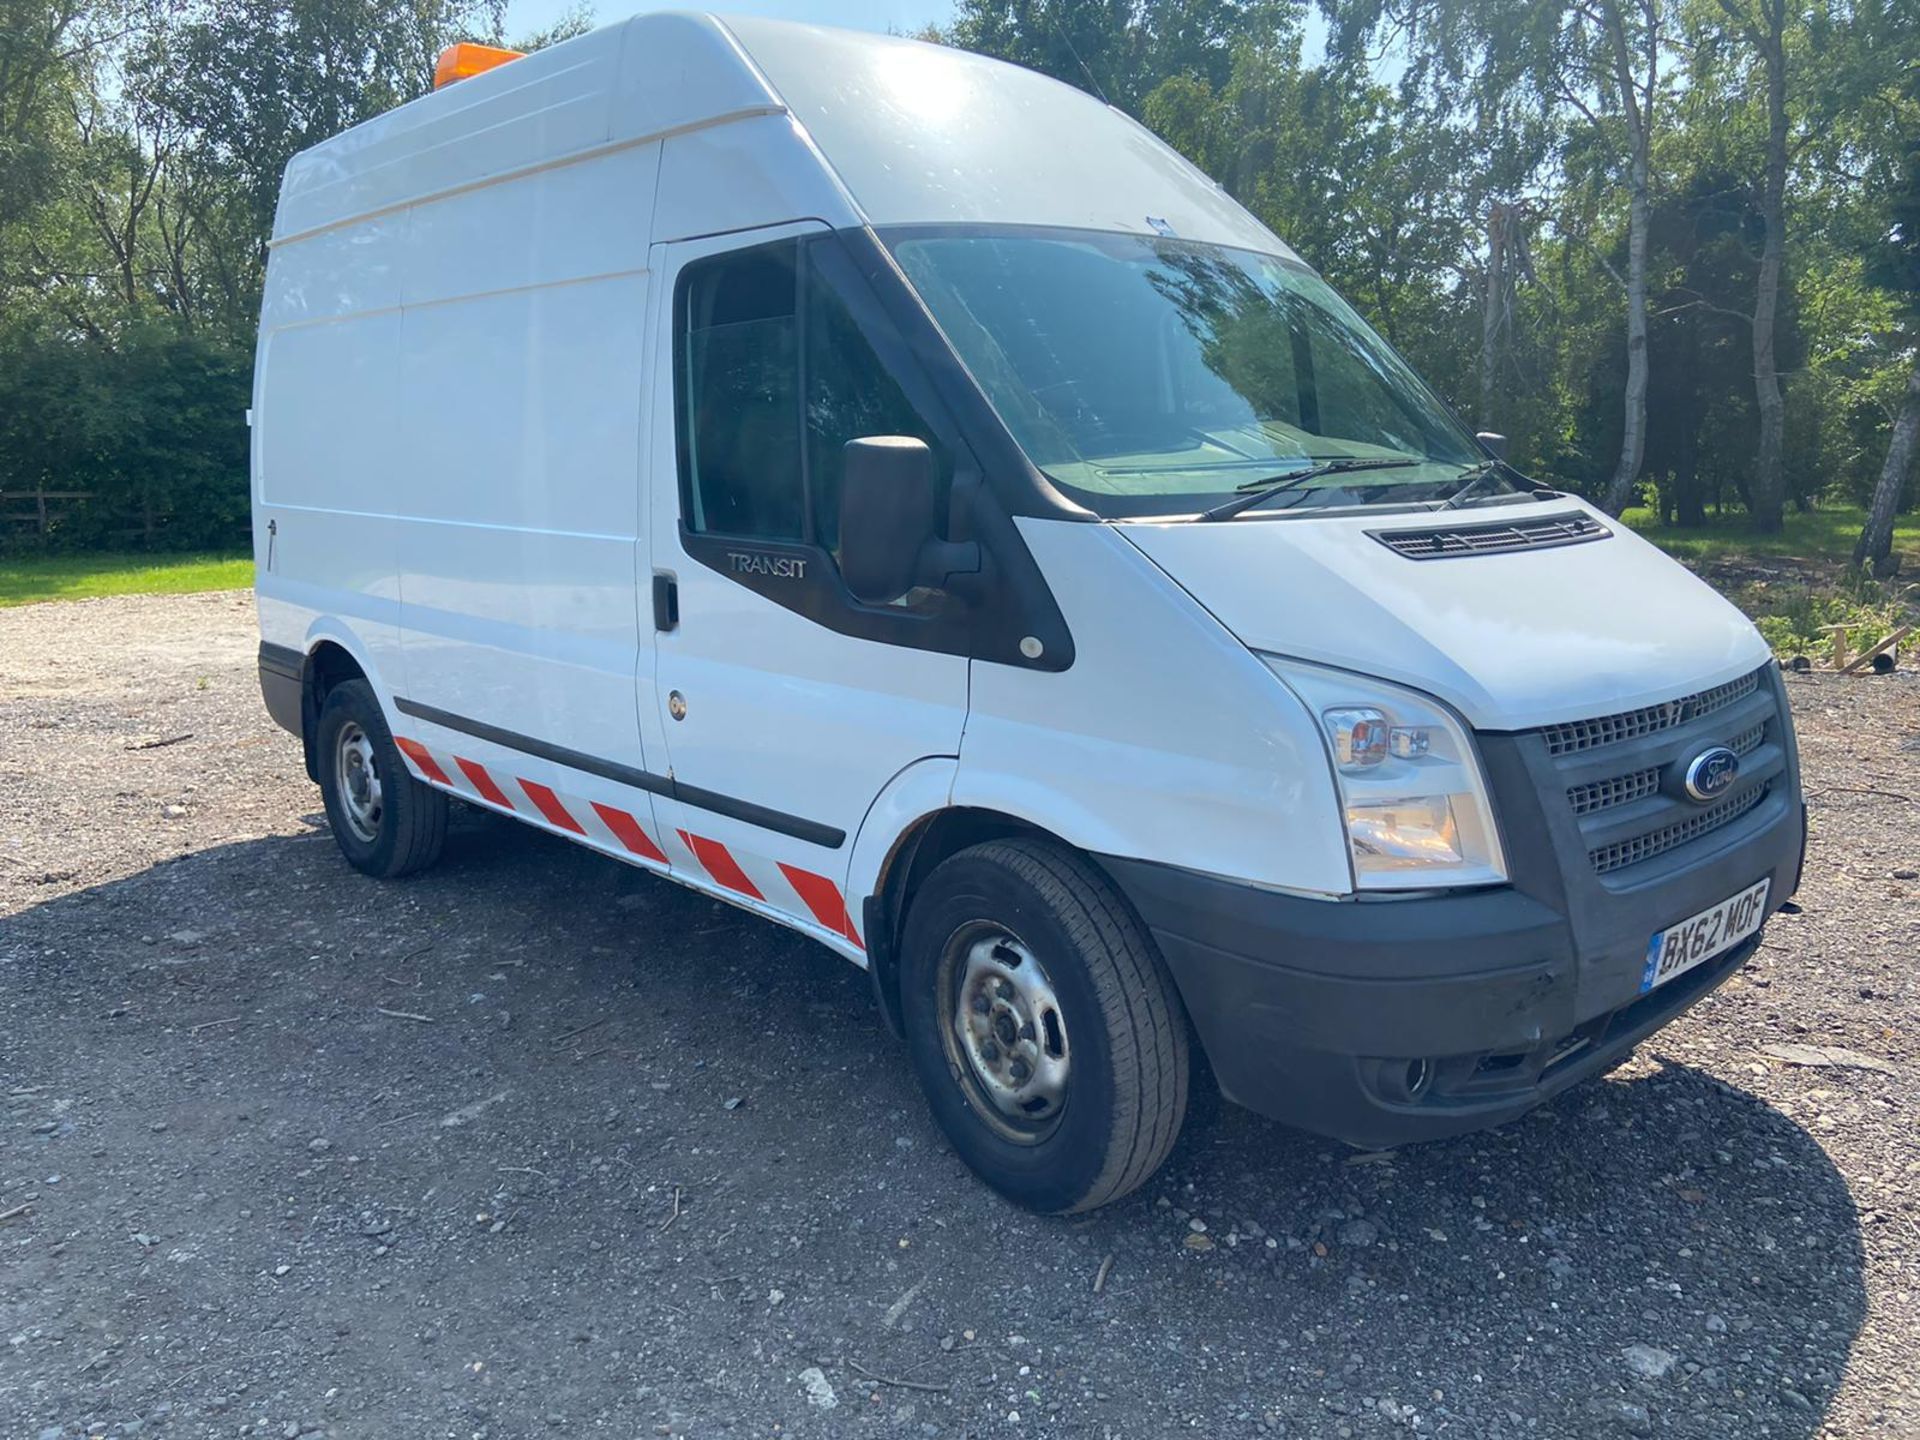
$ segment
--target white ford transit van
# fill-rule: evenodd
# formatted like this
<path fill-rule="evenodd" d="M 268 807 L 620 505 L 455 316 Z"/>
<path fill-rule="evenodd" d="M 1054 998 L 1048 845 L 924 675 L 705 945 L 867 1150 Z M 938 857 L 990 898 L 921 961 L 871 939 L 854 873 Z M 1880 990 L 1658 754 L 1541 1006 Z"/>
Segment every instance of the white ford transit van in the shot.
<path fill-rule="evenodd" d="M 275 719 L 299 736 L 345 858 L 369 875 L 400 876 L 437 858 L 451 799 L 505 813 L 788 925 L 864 966 L 956 1151 L 1004 1194 L 1047 1212 L 1099 1206 L 1143 1183 L 1175 1143 L 1199 1047 L 1227 1097 L 1358 1146 L 1386 1146 L 1505 1121 L 1621 1057 L 1739 968 L 1799 879 L 1805 826 L 1789 711 L 1766 645 L 1736 610 L 1614 520 L 1514 473 L 1278 238 L 1140 126 L 1083 94 L 1028 72 L 932 45 L 763 21 L 652 13 L 463 79 L 295 157 L 283 180 L 258 343 L 252 461 L 263 693 Z"/>

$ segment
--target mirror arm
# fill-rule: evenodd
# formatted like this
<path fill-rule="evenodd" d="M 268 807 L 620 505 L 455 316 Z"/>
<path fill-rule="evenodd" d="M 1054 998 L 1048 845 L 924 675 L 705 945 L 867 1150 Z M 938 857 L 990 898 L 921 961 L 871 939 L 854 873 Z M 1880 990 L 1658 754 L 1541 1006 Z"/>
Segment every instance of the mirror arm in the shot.
<path fill-rule="evenodd" d="M 916 583 L 927 588 L 947 591 L 964 598 L 979 591 L 982 579 L 983 557 L 981 546 L 975 541 L 962 542 L 931 540 L 922 545 L 917 558 Z"/>

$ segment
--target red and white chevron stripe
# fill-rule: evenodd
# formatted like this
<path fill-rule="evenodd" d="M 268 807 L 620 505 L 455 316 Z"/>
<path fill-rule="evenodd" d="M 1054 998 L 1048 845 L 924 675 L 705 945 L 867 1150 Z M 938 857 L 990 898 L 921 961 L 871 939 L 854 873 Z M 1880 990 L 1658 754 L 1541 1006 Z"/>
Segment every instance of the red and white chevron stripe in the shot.
<path fill-rule="evenodd" d="M 677 863 L 642 821 L 628 810 L 602 801 L 561 794 L 544 784 L 489 767 L 476 760 L 444 751 L 438 754 L 416 739 L 395 736 L 395 743 L 418 779 L 464 798 L 564 834 L 633 863 L 666 871 L 697 887 L 730 894 L 829 933 L 835 941 L 865 951 L 840 887 L 830 878 L 782 861 L 774 863 L 783 884 L 774 885 L 769 874 L 756 883 L 725 843 L 683 829 L 675 831 L 685 858 Z"/>

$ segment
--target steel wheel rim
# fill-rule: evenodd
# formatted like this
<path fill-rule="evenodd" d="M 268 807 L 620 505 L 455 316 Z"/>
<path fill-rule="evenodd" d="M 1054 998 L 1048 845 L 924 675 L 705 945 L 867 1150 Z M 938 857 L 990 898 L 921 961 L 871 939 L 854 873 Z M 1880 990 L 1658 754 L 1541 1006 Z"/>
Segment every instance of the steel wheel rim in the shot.
<path fill-rule="evenodd" d="M 361 841 L 371 843 L 377 839 L 384 812 L 382 784 L 374 747 L 368 735 L 356 722 L 348 721 L 341 727 L 336 747 L 336 769 L 341 806 L 349 829 Z"/>
<path fill-rule="evenodd" d="M 1002 927 L 981 924 L 961 928 L 948 942 L 938 975 L 943 1014 L 942 1035 L 950 1067 L 975 1102 L 974 1108 L 998 1134 L 1019 1144 L 1037 1144 L 1056 1129 L 1069 1101 L 1070 1053 L 1064 1012 L 1051 981 L 1031 949 Z"/>

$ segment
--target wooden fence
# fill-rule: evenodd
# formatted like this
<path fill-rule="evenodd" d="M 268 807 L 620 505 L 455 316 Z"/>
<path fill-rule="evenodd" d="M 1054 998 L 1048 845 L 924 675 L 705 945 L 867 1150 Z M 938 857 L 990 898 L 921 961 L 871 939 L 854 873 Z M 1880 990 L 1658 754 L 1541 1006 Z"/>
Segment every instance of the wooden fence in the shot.
<path fill-rule="evenodd" d="M 18 538 L 30 534 L 44 537 L 61 517 L 67 504 L 88 498 L 89 492 L 77 490 L 50 490 L 46 489 L 14 490 L 0 489 L 0 538 Z"/>

